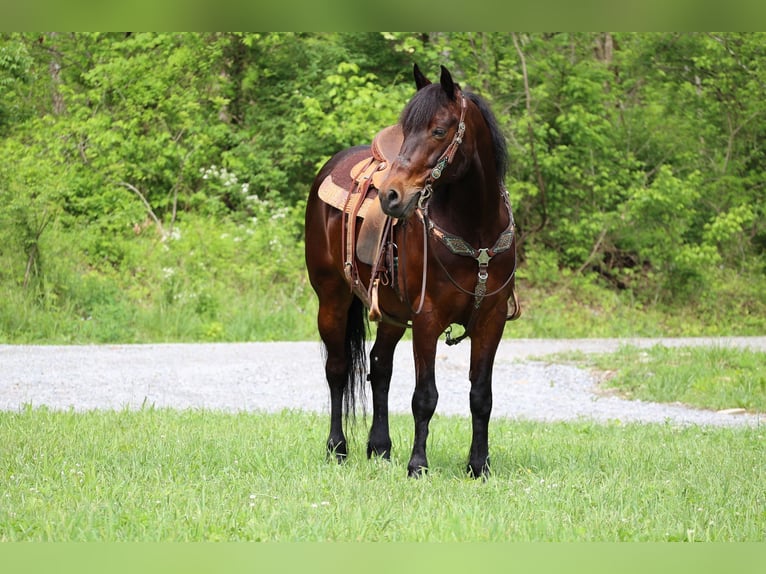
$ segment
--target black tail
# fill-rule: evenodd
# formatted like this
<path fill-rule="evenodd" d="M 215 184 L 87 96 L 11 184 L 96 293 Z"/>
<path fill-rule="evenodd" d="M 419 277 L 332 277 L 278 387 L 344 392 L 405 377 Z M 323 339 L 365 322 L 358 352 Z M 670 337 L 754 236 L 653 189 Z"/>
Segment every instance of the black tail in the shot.
<path fill-rule="evenodd" d="M 361 400 L 363 408 L 365 408 L 367 368 L 366 338 L 368 329 L 368 321 L 365 307 L 359 298 L 354 297 L 348 313 L 345 338 L 345 350 L 348 361 L 348 377 L 344 393 L 344 406 L 346 418 L 355 419 L 357 401 Z"/>

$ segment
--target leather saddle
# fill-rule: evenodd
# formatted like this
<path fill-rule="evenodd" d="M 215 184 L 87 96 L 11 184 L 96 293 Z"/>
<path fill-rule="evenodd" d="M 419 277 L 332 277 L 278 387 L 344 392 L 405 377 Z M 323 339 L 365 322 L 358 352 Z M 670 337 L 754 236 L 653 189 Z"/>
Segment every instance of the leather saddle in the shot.
<path fill-rule="evenodd" d="M 322 200 L 336 208 L 362 220 L 355 246 L 356 257 L 361 261 L 370 265 L 375 265 L 379 258 L 384 229 L 388 216 L 382 211 L 378 191 L 387 174 L 393 161 L 398 154 L 404 138 L 400 124 L 396 124 L 383 129 L 375 135 L 370 148 L 370 156 L 356 162 L 349 170 L 350 186 L 343 176 L 328 175 L 319 186 L 318 194 Z M 354 245 L 353 235 L 348 237 L 348 244 Z M 350 230 L 354 230 L 355 225 L 349 225 Z"/>

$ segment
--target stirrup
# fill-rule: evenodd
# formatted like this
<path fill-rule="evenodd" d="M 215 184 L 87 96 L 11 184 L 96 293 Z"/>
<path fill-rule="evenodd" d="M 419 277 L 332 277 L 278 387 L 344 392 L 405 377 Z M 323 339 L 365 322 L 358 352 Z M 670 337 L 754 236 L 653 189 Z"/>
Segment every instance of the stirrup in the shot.
<path fill-rule="evenodd" d="M 371 291 L 369 314 L 368 316 L 369 320 L 375 322 L 379 322 L 383 318 L 382 313 L 379 306 L 378 296 L 379 278 L 375 278 L 373 281 Z"/>
<path fill-rule="evenodd" d="M 518 296 L 514 287 L 512 291 L 512 297 L 508 301 L 508 308 L 507 312 L 506 321 L 513 321 L 518 319 L 522 314 L 522 309 L 519 302 Z"/>

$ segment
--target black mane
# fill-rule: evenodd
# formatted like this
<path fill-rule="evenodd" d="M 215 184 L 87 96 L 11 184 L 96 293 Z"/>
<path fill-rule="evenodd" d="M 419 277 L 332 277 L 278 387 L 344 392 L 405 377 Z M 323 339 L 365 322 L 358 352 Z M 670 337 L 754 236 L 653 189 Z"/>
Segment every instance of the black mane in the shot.
<path fill-rule="evenodd" d="M 490 131 L 495 159 L 496 169 L 499 182 L 504 182 L 509 163 L 506 139 L 494 114 L 491 110 L 488 103 L 480 96 L 471 92 L 464 92 L 465 96 L 471 100 L 480 110 Z"/>

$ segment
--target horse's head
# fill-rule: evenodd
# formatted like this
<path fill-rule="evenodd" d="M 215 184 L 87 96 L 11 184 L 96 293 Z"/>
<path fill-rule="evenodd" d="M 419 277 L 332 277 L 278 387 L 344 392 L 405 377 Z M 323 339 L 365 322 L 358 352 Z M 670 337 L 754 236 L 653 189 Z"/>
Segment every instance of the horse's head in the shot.
<path fill-rule="evenodd" d="M 415 65 L 414 74 L 418 90 L 403 111 L 400 120 L 404 137 L 399 153 L 380 189 L 381 207 L 386 214 L 396 218 L 406 218 L 413 212 L 420 199 L 429 197 L 432 187 L 445 170 L 456 171 L 450 167 L 462 141 L 465 130 L 465 114 L 467 100 L 447 69 L 442 66 L 439 84 L 432 84 Z"/>

